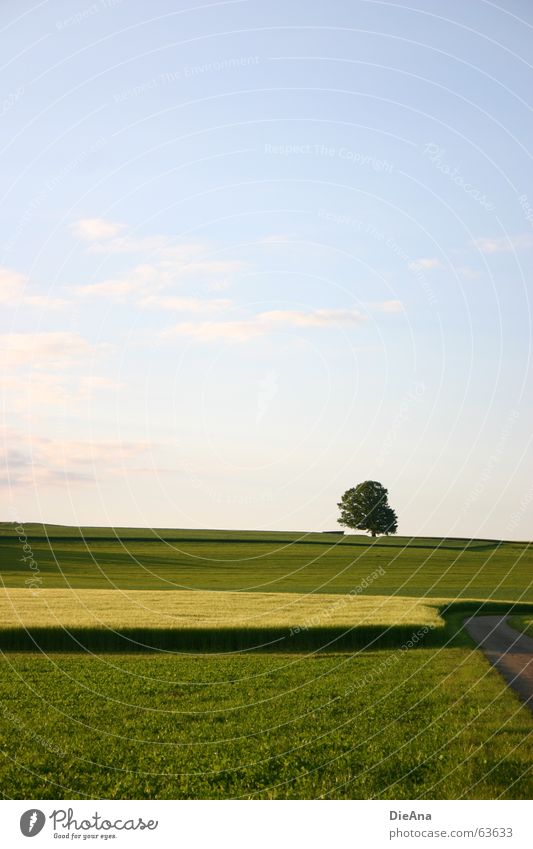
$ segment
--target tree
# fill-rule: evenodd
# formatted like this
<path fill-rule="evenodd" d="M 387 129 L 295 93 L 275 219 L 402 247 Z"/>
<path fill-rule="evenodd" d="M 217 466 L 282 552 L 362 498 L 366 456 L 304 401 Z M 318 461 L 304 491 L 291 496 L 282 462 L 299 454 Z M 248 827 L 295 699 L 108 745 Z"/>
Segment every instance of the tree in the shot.
<path fill-rule="evenodd" d="M 349 528 L 369 531 L 374 538 L 378 534 L 393 534 L 397 532 L 397 515 L 388 503 L 388 490 L 380 483 L 376 481 L 365 481 L 346 491 L 338 504 L 341 514 L 338 523 Z"/>

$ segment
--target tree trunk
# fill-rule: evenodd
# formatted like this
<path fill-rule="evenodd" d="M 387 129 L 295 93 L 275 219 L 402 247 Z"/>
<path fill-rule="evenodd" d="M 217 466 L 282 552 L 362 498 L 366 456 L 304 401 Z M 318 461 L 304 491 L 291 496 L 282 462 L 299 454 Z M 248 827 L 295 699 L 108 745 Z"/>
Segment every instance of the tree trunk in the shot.
<path fill-rule="evenodd" d="M 376 531 L 372 530 L 371 533 L 372 537 L 375 537 L 376 535 Z"/>

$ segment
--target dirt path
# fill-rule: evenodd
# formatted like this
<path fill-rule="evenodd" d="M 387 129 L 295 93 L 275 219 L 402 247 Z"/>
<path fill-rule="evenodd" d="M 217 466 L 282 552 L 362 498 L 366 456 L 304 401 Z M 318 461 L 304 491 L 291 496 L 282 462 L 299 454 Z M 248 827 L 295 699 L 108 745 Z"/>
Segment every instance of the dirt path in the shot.
<path fill-rule="evenodd" d="M 507 624 L 505 616 L 475 616 L 465 620 L 465 627 L 472 638 L 477 642 L 489 661 L 497 668 L 507 683 L 523 700 L 533 712 L 533 639 L 513 629 Z"/>

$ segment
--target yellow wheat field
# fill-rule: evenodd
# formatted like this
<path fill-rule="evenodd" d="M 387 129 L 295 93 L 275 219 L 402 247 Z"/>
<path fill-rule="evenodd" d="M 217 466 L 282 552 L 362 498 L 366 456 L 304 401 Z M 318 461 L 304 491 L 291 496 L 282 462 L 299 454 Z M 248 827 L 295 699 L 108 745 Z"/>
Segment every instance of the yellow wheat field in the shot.
<path fill-rule="evenodd" d="M 25 589 L 2 589 L 0 593 L 0 628 L 63 627 L 161 628 L 274 627 L 309 628 L 321 626 L 388 625 L 443 625 L 438 613 L 438 605 L 445 600 L 433 599 L 429 601 L 408 597 L 246 592 L 184 591 L 147 591 L 42 589 L 35 592 Z"/>

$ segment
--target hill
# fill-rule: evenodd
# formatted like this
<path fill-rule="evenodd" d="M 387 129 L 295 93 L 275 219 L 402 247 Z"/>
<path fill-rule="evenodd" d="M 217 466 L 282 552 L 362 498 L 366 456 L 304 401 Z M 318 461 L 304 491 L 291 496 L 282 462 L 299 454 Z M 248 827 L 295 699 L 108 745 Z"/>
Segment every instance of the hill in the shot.
<path fill-rule="evenodd" d="M 372 539 L 361 535 L 259 531 L 239 531 L 70 527 L 53 525 L 27 525 L 24 529 L 31 555 L 25 551 L 13 524 L 0 525 L 0 573 L 5 587 L 24 587 L 30 573 L 27 557 L 33 557 L 43 588 L 59 588 L 165 590 L 228 590 L 244 592 L 347 593 L 356 590 L 361 594 L 443 598 L 469 598 L 532 602 L 533 546 L 529 543 L 454 538 L 394 537 Z"/>

